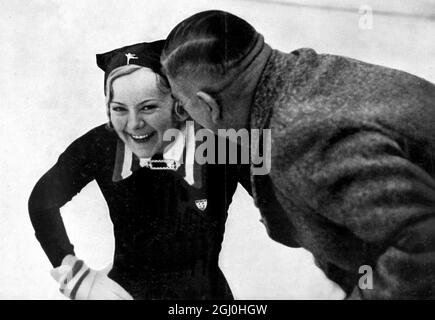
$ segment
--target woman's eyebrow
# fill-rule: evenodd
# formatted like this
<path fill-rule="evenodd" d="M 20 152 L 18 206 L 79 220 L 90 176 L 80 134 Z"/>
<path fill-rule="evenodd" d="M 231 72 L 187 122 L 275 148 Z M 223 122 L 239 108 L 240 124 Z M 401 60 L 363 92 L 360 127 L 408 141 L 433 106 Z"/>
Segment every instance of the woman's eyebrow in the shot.
<path fill-rule="evenodd" d="M 161 100 L 155 99 L 146 99 L 142 101 L 137 104 L 136 103 L 136 107 L 140 106 L 148 102 L 156 102 Z"/>
<path fill-rule="evenodd" d="M 136 107 L 148 102 L 155 102 L 160 100 L 157 99 L 146 99 L 140 102 L 135 105 Z M 111 104 L 117 104 L 123 106 L 127 106 L 127 105 L 121 102 L 112 100 L 110 103 Z"/>
<path fill-rule="evenodd" d="M 110 101 L 110 104 L 116 104 L 124 106 L 127 106 L 125 104 L 117 101 L 112 101 L 114 100 Z"/>

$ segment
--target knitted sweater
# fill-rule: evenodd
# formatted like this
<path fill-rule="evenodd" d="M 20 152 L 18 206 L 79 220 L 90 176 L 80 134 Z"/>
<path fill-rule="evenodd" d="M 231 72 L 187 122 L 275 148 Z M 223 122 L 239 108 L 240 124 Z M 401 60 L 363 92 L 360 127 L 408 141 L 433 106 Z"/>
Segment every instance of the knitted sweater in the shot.
<path fill-rule="evenodd" d="M 313 254 L 317 263 L 330 278 L 342 286 L 350 298 L 384 299 L 405 298 L 435 298 L 435 85 L 407 73 L 338 56 L 317 53 L 311 49 L 301 49 L 288 54 L 273 50 L 258 83 L 251 109 L 251 128 L 271 129 L 271 172 L 267 175 L 251 175 L 252 191 L 269 236 L 286 245 L 305 248 Z M 371 276 L 360 270 L 363 265 L 372 269 L 373 285 L 357 286 L 364 276 Z"/>

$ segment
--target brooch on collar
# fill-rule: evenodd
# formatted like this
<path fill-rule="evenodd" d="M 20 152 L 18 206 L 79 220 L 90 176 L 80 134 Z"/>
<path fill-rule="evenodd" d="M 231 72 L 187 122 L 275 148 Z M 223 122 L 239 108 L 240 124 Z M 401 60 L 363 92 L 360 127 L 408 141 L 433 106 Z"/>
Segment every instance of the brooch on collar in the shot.
<path fill-rule="evenodd" d="M 180 163 L 178 161 L 170 159 L 165 159 L 161 160 L 147 160 L 144 166 L 150 169 L 155 170 L 171 170 L 175 171 L 180 167 Z"/>

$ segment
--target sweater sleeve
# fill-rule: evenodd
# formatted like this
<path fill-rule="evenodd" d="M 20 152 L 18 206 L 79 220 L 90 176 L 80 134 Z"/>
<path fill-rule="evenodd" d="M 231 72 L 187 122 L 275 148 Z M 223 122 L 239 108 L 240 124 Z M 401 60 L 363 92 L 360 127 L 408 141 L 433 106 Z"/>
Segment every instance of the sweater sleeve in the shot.
<path fill-rule="evenodd" d="M 90 149 L 96 147 L 91 144 L 92 135 L 88 133 L 75 141 L 61 154 L 56 163 L 49 171 L 44 174 L 36 184 L 30 196 L 28 203 L 28 208 L 31 222 L 34 228 L 36 237 L 40 243 L 51 263 L 55 267 L 59 266 L 62 260 L 66 255 L 70 254 L 74 255 L 74 249 L 68 238 L 60 213 L 60 208 L 69 201 L 85 186 L 94 179 L 94 159 L 90 155 Z"/>
<path fill-rule="evenodd" d="M 329 143 L 319 152 L 315 168 L 310 177 L 316 195 L 311 203 L 315 211 L 335 224 L 346 228 L 369 247 L 375 247 L 379 249 L 372 261 L 373 279 L 373 286 L 361 288 L 357 283 L 350 298 L 375 299 L 435 298 L 435 180 L 424 168 L 424 152 L 414 147 L 409 140 L 393 138 L 385 133 L 373 130 L 357 130 L 347 132 L 340 132 L 330 139 Z"/>

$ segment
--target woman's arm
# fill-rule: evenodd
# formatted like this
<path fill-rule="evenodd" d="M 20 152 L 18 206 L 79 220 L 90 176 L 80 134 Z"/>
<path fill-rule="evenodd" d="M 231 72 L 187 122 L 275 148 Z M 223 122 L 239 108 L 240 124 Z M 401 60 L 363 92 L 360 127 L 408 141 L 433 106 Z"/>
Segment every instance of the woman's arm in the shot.
<path fill-rule="evenodd" d="M 91 150 L 96 147 L 92 142 L 95 134 L 94 129 L 92 131 L 73 142 L 60 156 L 57 162 L 37 183 L 33 190 L 29 199 L 28 206 L 31 221 L 35 231 L 35 235 L 53 266 L 56 267 L 60 265 L 64 257 L 69 254 L 74 255 L 74 249 L 68 238 L 59 210 L 63 205 L 69 201 L 87 184 L 94 179 L 95 164 L 96 160 L 91 155 Z"/>

